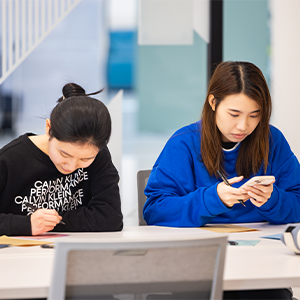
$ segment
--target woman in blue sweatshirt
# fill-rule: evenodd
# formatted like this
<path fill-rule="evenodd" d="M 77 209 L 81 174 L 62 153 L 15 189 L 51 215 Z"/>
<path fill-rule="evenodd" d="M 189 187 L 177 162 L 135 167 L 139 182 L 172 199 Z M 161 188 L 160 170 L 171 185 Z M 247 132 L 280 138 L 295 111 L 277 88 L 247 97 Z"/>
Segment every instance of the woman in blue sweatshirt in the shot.
<path fill-rule="evenodd" d="M 219 64 L 211 78 L 200 121 L 182 128 L 175 133 L 169 140 L 155 163 L 145 190 L 147 198 L 144 208 L 144 218 L 148 225 L 156 225 L 178 227 L 198 227 L 210 223 L 226 223 L 259 222 L 266 221 L 276 224 L 295 222 L 300 222 L 300 170 L 299 163 L 282 133 L 276 128 L 269 124 L 272 106 L 269 90 L 262 72 L 253 64 L 246 62 L 224 62 Z M 239 189 L 242 184 L 255 175 L 274 175 L 276 181 L 266 186 L 260 185 Z M 276 298 L 268 298 L 270 291 L 265 294 L 250 294 L 250 296 L 271 299 L 291 299 L 290 293 L 286 290 L 282 290 L 282 296 L 276 290 Z M 231 186 L 226 185 L 219 176 L 217 170 L 223 172 L 229 179 Z M 249 294 L 240 297 L 235 293 L 226 298 L 248 299 Z M 239 201 L 244 200 L 245 208 Z"/>
<path fill-rule="evenodd" d="M 282 133 L 269 123 L 271 112 L 271 99 L 267 84 L 262 73 L 255 65 L 245 62 L 224 62 L 217 67 L 211 79 L 202 113 L 201 121 L 182 128 L 175 133 L 169 140 L 155 163 L 145 190 L 147 201 L 144 207 L 144 218 L 149 225 L 157 225 L 179 227 L 195 227 L 202 226 L 208 223 L 223 223 L 256 222 L 267 221 L 277 224 L 293 222 L 300 222 L 300 170 L 299 163 Z M 274 175 L 276 181 L 268 186 L 258 185 L 242 189 L 238 189 L 241 185 L 255 175 Z M 225 185 L 216 170 L 223 171 L 229 179 L 231 186 Z M 239 199 L 244 200 L 246 207 L 239 203 Z"/>

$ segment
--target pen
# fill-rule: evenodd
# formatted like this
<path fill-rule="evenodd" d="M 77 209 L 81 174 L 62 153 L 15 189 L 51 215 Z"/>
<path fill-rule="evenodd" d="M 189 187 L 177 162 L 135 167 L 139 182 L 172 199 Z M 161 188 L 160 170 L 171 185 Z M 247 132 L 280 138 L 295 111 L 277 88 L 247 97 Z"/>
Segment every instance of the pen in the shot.
<path fill-rule="evenodd" d="M 225 177 L 218 169 L 217 172 L 223 181 L 226 185 L 231 186 L 231 185 L 228 181 L 226 177 Z M 241 204 L 245 207 L 246 207 L 245 202 L 244 204 L 243 200 L 239 199 L 238 200 L 240 203 Z"/>
<path fill-rule="evenodd" d="M 52 244 L 44 244 L 39 247 L 44 248 L 48 248 L 49 249 L 50 248 L 54 248 L 54 245 Z"/>
<path fill-rule="evenodd" d="M 32 204 L 27 202 L 26 201 L 25 205 L 30 208 L 31 208 L 34 213 L 38 208 Z M 65 225 L 65 224 L 61 219 L 59 223 Z"/>

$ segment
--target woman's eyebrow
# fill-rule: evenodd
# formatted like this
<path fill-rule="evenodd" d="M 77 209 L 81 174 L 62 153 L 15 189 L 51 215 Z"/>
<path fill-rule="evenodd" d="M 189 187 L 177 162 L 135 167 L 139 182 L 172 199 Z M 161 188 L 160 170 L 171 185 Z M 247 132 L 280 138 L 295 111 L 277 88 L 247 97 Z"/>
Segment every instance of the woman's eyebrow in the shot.
<path fill-rule="evenodd" d="M 241 111 L 234 109 L 229 108 L 230 111 L 234 112 L 241 113 Z"/>
<path fill-rule="evenodd" d="M 84 158 L 80 158 L 83 160 L 87 160 L 95 158 L 97 156 L 92 156 L 94 157 Z"/>
<path fill-rule="evenodd" d="M 65 150 L 60 149 L 60 152 L 64 154 L 65 155 L 72 157 L 71 155 L 64 151 Z"/>
<path fill-rule="evenodd" d="M 233 109 L 229 108 L 230 111 L 238 113 L 241 113 L 241 111 L 236 109 Z M 260 109 L 250 112 L 250 114 L 255 113 L 261 112 L 260 111 Z"/>
<path fill-rule="evenodd" d="M 74 157 L 63 150 L 61 149 L 60 148 L 60 152 L 64 154 L 65 155 L 69 156 L 70 157 Z M 87 160 L 92 159 L 96 157 L 97 156 L 91 156 L 93 157 L 86 158 L 82 158 L 80 159 Z"/>

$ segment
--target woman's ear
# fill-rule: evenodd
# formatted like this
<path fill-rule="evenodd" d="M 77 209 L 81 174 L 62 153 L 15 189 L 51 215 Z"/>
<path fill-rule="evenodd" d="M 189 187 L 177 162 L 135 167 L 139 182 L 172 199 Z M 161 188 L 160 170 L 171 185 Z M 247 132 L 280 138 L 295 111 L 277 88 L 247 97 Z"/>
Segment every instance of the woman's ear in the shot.
<path fill-rule="evenodd" d="M 46 119 L 46 124 L 45 131 L 47 136 L 50 137 L 50 133 L 51 125 L 50 119 Z"/>
<path fill-rule="evenodd" d="M 215 111 L 215 104 L 216 106 L 215 102 L 216 102 L 213 94 L 210 94 L 208 97 L 208 101 L 213 111 Z"/>

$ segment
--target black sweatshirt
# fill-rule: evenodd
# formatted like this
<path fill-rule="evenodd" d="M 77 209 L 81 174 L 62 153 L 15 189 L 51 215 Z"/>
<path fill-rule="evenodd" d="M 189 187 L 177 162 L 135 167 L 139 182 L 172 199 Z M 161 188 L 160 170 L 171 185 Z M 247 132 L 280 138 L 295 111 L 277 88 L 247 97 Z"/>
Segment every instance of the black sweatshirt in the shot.
<path fill-rule="evenodd" d="M 43 152 L 27 137 L 33 134 L 25 134 L 9 143 L 0 150 L 0 235 L 31 235 L 31 229 L 30 214 L 32 210 L 26 206 L 26 202 L 32 203 L 39 208 L 54 209 L 63 217 L 65 225 L 57 224 L 53 231 L 78 232 L 120 231 L 123 227 L 123 221 L 118 183 L 119 179 L 118 173 L 111 160 L 111 156 L 107 147 L 100 150 L 92 164 L 87 168 L 75 170 L 73 173 L 66 175 L 59 172 L 49 157 Z"/>

